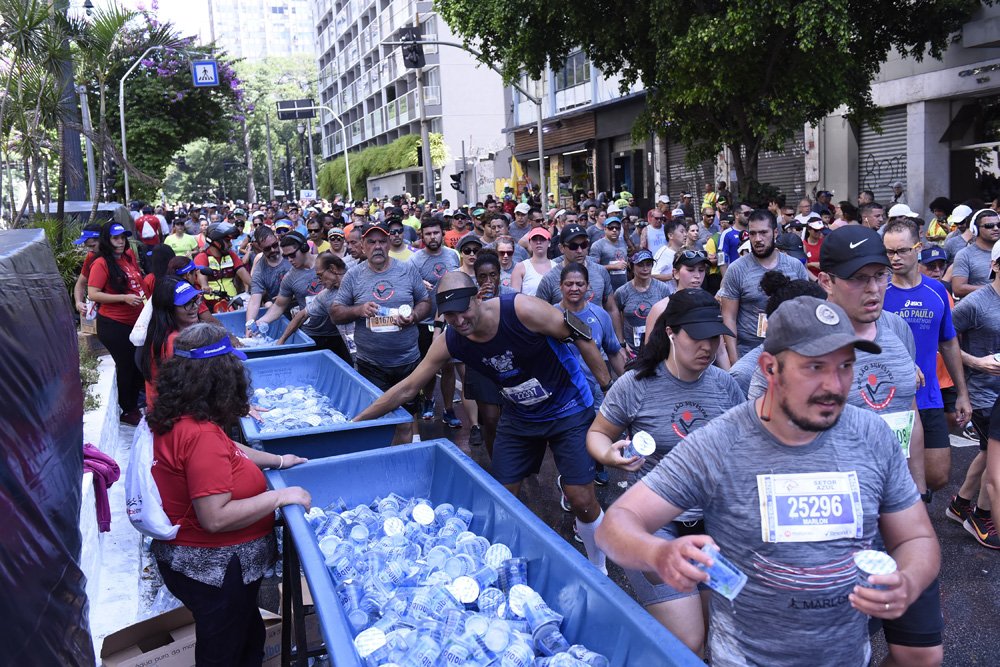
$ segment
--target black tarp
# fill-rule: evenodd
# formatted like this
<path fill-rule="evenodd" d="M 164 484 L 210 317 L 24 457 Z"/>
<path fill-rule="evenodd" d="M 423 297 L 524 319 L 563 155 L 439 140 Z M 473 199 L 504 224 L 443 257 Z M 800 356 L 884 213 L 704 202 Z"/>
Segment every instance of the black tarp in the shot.
<path fill-rule="evenodd" d="M 86 580 L 79 566 L 81 543 L 79 528 L 82 470 L 82 399 L 75 325 L 69 296 L 57 270 L 53 255 L 41 229 L 0 231 L 0 518 L 0 663 L 26 665 L 91 665 L 95 663 L 87 618 Z"/>

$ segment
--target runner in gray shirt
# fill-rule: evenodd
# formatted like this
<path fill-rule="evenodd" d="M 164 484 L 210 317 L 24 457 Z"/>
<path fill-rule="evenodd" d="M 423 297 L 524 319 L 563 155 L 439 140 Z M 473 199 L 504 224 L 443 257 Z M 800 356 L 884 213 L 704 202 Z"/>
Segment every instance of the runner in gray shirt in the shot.
<path fill-rule="evenodd" d="M 590 257 L 596 260 L 599 264 L 607 269 L 611 277 L 612 287 L 616 290 L 627 282 L 628 249 L 624 240 L 621 236 L 622 224 L 619 218 L 611 217 L 606 220 L 601 234 L 596 240 L 591 236 Z"/>
<path fill-rule="evenodd" d="M 273 230 L 267 227 L 261 226 L 254 231 L 255 242 L 261 251 L 254 261 L 251 272 L 250 299 L 247 306 L 246 319 L 248 324 L 255 320 L 262 304 L 275 299 L 278 294 L 282 277 L 291 269 L 291 264 L 281 256 L 279 241 Z"/>
<path fill-rule="evenodd" d="M 619 565 L 655 572 L 680 590 L 690 590 L 710 577 L 692 563 L 712 566 L 713 560 L 700 549 L 711 543 L 748 578 L 745 586 L 731 601 L 714 592 L 711 597 L 711 651 L 713 666 L 865 665 L 870 657 L 868 618 L 897 619 L 937 575 L 941 559 L 937 540 L 892 431 L 875 414 L 844 405 L 850 386 L 844 379 L 856 347 L 876 352 L 874 343 L 857 337 L 843 309 L 808 296 L 783 303 L 774 314 L 762 361 L 773 369 L 771 387 L 766 397 L 737 406 L 690 435 L 609 509 L 598 534 L 598 542 Z M 852 558 L 860 550 L 871 548 L 880 532 L 899 572 L 871 578 L 880 589 L 859 586 Z M 703 508 L 707 534 L 660 541 L 651 532 L 692 506 Z"/>
<path fill-rule="evenodd" d="M 776 250 L 775 243 L 777 224 L 773 215 L 765 209 L 758 209 L 749 216 L 748 231 L 752 251 L 730 264 L 723 277 L 718 294 L 725 323 L 738 334 L 736 340 L 727 339 L 726 344 L 731 364 L 763 341 L 767 326 L 767 319 L 764 313 L 767 297 L 759 285 L 766 271 L 777 270 L 793 279 L 809 279 L 805 269 L 800 261 Z"/>
<path fill-rule="evenodd" d="M 982 209 L 973 214 L 970 226 L 974 239 L 973 243 L 958 252 L 955 257 L 951 285 L 955 297 L 961 299 L 990 282 L 992 249 L 1000 237 L 1000 218 L 997 213 L 991 209 Z"/>
<path fill-rule="evenodd" d="M 654 304 L 670 295 L 672 291 L 665 283 L 652 279 L 653 258 L 651 251 L 643 249 L 633 254 L 631 259 L 635 278 L 615 290 L 614 299 L 622 317 L 624 342 L 633 357 L 639 354 L 645 342 L 646 320 Z"/>

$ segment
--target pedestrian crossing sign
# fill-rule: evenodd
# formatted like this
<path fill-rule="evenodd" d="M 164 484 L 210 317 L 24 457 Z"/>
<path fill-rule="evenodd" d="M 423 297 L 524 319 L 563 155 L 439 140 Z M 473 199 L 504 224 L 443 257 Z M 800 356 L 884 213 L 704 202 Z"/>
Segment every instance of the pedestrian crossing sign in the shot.
<path fill-rule="evenodd" d="M 193 86 L 198 87 L 207 87 L 219 85 L 219 79 L 217 62 L 214 60 L 199 60 L 192 63 Z"/>

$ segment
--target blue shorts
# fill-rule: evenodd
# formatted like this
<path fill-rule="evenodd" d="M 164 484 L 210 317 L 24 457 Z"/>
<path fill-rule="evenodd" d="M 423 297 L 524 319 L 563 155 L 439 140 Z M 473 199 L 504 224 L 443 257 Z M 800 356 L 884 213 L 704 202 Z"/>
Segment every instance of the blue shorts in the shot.
<path fill-rule="evenodd" d="M 637 601 L 644 607 L 659 603 L 671 601 L 699 595 L 698 588 L 690 592 L 682 592 L 665 583 L 655 584 L 649 581 L 643 573 L 637 570 L 625 569 L 626 576 L 635 593 Z M 674 540 L 679 536 L 677 523 L 671 522 L 656 531 L 653 536 L 667 540 Z"/>
<path fill-rule="evenodd" d="M 929 647 L 941 645 L 944 623 L 940 603 L 940 579 L 935 579 L 911 605 L 900 618 L 889 620 L 870 619 L 869 631 L 876 631 L 880 621 L 887 643 L 911 647 Z"/>
<path fill-rule="evenodd" d="M 502 484 L 518 483 L 528 476 L 539 472 L 548 445 L 552 450 L 555 463 L 565 485 L 585 485 L 593 482 L 595 474 L 595 463 L 585 448 L 586 434 L 595 416 L 592 407 L 582 411 L 560 419 L 543 422 L 530 422 L 511 417 L 507 411 L 501 413 L 494 444 L 492 462 L 492 474 Z"/>

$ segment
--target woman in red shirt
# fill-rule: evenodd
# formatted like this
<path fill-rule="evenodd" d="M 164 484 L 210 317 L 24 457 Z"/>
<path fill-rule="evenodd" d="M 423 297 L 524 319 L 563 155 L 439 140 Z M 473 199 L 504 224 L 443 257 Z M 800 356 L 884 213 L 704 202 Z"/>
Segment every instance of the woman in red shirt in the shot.
<path fill-rule="evenodd" d="M 277 548 L 273 534 L 274 510 L 295 503 L 308 509 L 312 498 L 299 486 L 268 492 L 261 468 L 285 469 L 306 461 L 298 456 L 269 454 L 234 443 L 224 431 L 249 412 L 247 374 L 240 360 L 247 357 L 232 347 L 224 327 L 198 322 L 181 331 L 174 340 L 174 356 L 161 364 L 156 385 L 158 397 L 147 419 L 154 436 L 152 474 L 161 496 L 163 508 L 172 523 L 180 528 L 172 541 L 153 540 L 151 550 L 166 587 L 193 613 L 196 632 L 195 664 L 200 665 L 262 665 L 265 629 L 257 607 L 258 590 L 265 572 L 273 562 Z"/>
<path fill-rule="evenodd" d="M 158 367 L 173 355 L 174 340 L 180 332 L 199 321 L 199 311 L 203 301 L 200 291 L 188 282 L 165 274 L 157 283 L 152 294 L 152 313 L 140 359 L 140 365 L 145 381 L 147 413 L 152 410 L 156 394 L 155 385 Z"/>
<path fill-rule="evenodd" d="M 131 332 L 141 312 L 146 294 L 142 284 L 143 277 L 134 255 L 128 248 L 128 237 L 132 235 L 121 224 L 108 221 L 101 229 L 96 258 L 91 266 L 88 281 L 88 298 L 98 304 L 97 325 L 98 338 L 115 361 L 119 405 L 122 411 L 120 421 L 136 426 L 142 417 L 138 409 L 138 397 L 143 385 L 142 377 L 135 363 L 135 349 L 129 338 Z"/>

